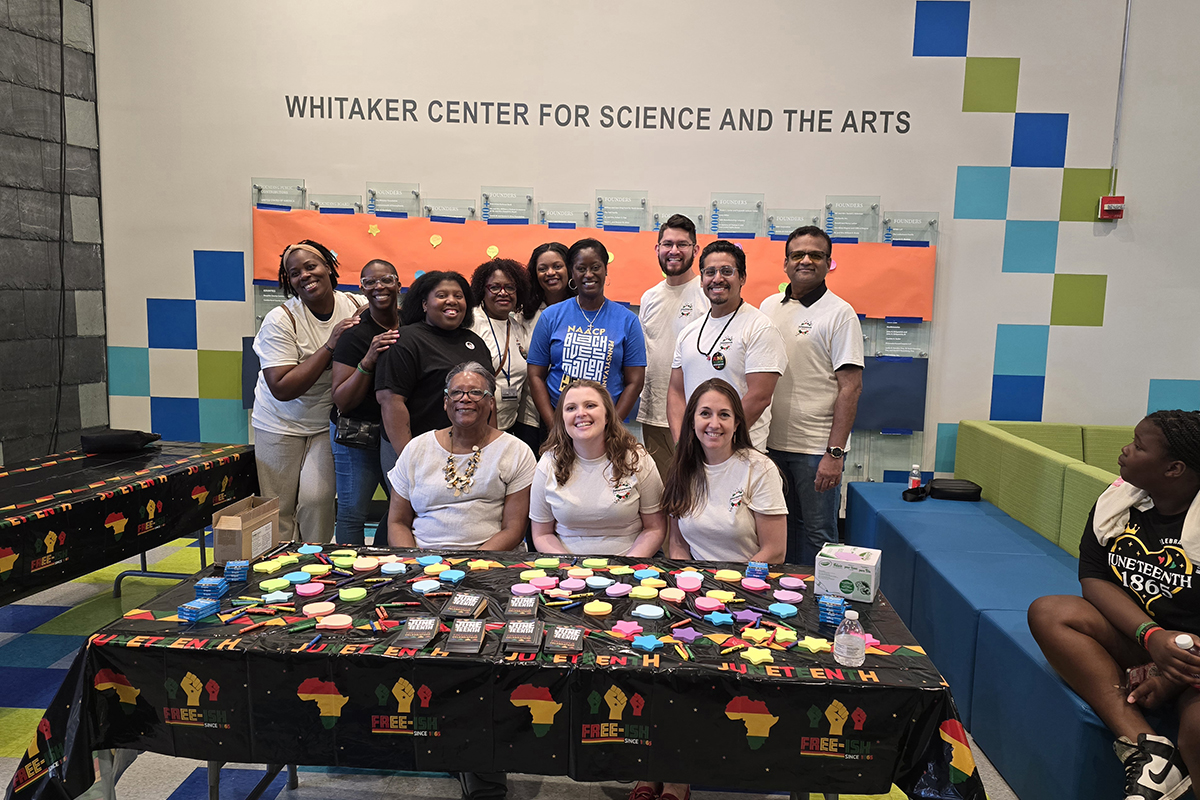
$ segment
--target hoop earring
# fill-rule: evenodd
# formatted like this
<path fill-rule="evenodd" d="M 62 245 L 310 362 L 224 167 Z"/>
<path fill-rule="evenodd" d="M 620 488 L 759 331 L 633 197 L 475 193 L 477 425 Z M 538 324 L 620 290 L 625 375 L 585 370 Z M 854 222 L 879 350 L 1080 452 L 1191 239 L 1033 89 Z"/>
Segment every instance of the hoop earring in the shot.
<path fill-rule="evenodd" d="M 570 290 L 575 291 L 577 290 L 577 287 L 573 279 L 574 278 L 569 278 L 567 284 Z"/>

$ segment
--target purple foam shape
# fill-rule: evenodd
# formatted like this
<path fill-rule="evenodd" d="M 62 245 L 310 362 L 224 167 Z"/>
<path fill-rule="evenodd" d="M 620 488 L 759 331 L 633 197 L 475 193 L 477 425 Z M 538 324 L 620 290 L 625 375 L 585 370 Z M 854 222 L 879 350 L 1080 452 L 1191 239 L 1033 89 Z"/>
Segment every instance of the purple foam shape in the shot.
<path fill-rule="evenodd" d="M 611 585 L 606 588 L 605 592 L 608 597 L 625 597 L 631 592 L 633 587 L 628 584 L 618 582 Z"/>
<path fill-rule="evenodd" d="M 798 592 L 782 589 L 774 591 L 773 597 L 777 602 L 794 604 L 802 601 L 803 595 Z"/>
<path fill-rule="evenodd" d="M 518 596 L 527 596 L 537 594 L 541 591 L 537 587 L 530 584 L 520 583 L 512 586 L 511 591 L 512 594 Z"/>
<path fill-rule="evenodd" d="M 761 614 L 749 609 L 734 612 L 733 616 L 738 622 L 750 625 L 756 625 L 762 617 Z"/>
<path fill-rule="evenodd" d="M 796 590 L 804 588 L 804 583 L 803 579 L 792 576 L 784 576 L 779 579 L 780 586 L 786 589 Z"/>
<path fill-rule="evenodd" d="M 677 628 L 671 630 L 671 636 L 686 644 L 692 644 L 695 640 L 704 636 L 704 635 L 689 625 Z"/>

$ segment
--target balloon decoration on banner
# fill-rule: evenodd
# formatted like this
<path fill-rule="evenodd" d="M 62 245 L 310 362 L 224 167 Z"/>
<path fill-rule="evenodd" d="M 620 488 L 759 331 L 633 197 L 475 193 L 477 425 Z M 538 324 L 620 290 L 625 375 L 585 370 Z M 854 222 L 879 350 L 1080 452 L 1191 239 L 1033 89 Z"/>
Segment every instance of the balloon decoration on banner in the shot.
<path fill-rule="evenodd" d="M 433 248 L 437 248 L 441 244 L 443 240 L 441 235 L 437 234 L 433 234 L 428 238 L 430 243 Z"/>
<path fill-rule="evenodd" d="M 494 245 L 492 245 L 487 248 L 486 252 L 489 259 L 495 259 L 498 255 L 500 251 L 498 247 Z"/>

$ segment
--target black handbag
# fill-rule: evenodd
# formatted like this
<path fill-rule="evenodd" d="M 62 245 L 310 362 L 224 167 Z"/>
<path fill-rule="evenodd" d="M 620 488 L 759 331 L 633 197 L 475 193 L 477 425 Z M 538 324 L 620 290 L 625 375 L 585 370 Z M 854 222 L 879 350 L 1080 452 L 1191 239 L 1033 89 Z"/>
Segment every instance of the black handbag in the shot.
<path fill-rule="evenodd" d="M 975 502 L 980 500 L 982 490 L 980 486 L 972 481 L 961 479 L 932 479 L 926 485 L 913 489 L 905 490 L 902 495 L 903 500 L 910 502 L 918 502 L 930 497 L 937 499 Z"/>
<path fill-rule="evenodd" d="M 380 435 L 381 423 L 363 420 L 353 419 L 339 414 L 335 427 L 335 434 L 334 441 L 340 445 L 362 449 L 378 449 L 380 445 Z"/>

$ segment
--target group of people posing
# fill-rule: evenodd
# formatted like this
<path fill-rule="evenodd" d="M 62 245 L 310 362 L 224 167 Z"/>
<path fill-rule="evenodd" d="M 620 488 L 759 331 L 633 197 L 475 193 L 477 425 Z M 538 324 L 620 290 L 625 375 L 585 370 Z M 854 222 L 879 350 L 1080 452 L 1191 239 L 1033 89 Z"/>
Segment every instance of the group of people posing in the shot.
<path fill-rule="evenodd" d="M 655 250 L 665 279 L 642 295 L 639 315 L 604 295 L 610 255 L 598 239 L 539 245 L 525 265 L 506 259 L 488 260 L 467 277 L 454 271 L 423 273 L 403 293 L 395 266 L 378 259 L 361 268 L 361 295 L 337 291 L 339 260 L 326 246 L 308 239 L 284 249 L 278 275 L 286 303 L 268 313 L 254 342 L 261 366 L 252 415 L 261 494 L 279 497 L 282 532 L 304 540 L 362 544 L 370 500 L 380 486 L 389 498 L 389 512 L 374 537 L 395 546 L 511 550 L 527 539 L 537 551 L 649 557 L 662 550 L 674 558 L 811 563 L 824 542 L 835 541 L 842 467 L 861 387 L 862 339 L 858 317 L 825 286 L 833 244 L 819 227 L 798 228 L 785 244 L 786 289 L 755 308 L 741 297 L 748 271 L 742 248 L 718 239 L 699 252 L 692 220 L 677 214 L 662 225 Z M 640 443 L 623 425 L 635 415 L 644 434 Z"/>

